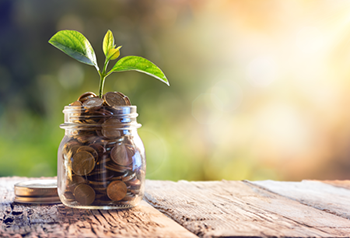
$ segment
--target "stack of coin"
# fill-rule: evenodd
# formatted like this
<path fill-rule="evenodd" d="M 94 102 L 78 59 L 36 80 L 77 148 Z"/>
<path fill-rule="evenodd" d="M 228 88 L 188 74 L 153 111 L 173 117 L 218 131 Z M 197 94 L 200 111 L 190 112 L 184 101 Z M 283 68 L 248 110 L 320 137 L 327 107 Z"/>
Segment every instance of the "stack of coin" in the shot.
<path fill-rule="evenodd" d="M 20 203 L 37 204 L 51 204 L 60 203 L 60 200 L 58 196 L 57 189 L 57 180 L 53 180 L 35 180 L 17 183 L 14 187 L 15 197 L 14 202 Z"/>
<path fill-rule="evenodd" d="M 123 124 L 130 122 L 130 118 L 126 117 L 120 116 L 123 112 L 120 106 L 131 106 L 130 101 L 127 96 L 119 92 L 109 92 L 103 95 L 101 99 L 93 93 L 89 92 L 81 95 L 78 100 L 70 104 L 71 108 L 76 108 L 72 122 L 79 125 L 79 129 L 72 130 L 71 134 L 67 136 L 59 153 L 64 164 L 65 173 L 63 184 L 64 191 L 61 197 L 64 203 L 74 206 L 102 206 L 128 204 L 132 204 L 136 199 L 141 197 L 141 182 L 144 177 L 144 168 L 142 164 L 141 152 L 134 142 L 133 134 L 128 130 L 123 130 Z"/>

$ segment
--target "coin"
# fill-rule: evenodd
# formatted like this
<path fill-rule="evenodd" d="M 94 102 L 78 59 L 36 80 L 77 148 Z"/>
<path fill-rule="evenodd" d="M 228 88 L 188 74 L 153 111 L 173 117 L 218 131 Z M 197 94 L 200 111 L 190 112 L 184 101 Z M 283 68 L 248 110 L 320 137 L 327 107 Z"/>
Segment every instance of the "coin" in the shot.
<path fill-rule="evenodd" d="M 98 186 L 102 186 L 106 187 L 107 186 L 109 182 L 105 180 L 103 181 L 89 181 L 90 184 Z"/>
<path fill-rule="evenodd" d="M 72 183 L 78 184 L 83 183 L 87 183 L 86 179 L 84 177 L 76 175 L 75 175 L 73 176 L 72 177 Z"/>
<path fill-rule="evenodd" d="M 95 149 L 97 152 L 99 156 L 99 157 L 103 155 L 102 154 L 106 152 L 106 150 L 102 145 L 97 143 L 92 143 L 94 144 L 90 144 L 89 146 Z"/>
<path fill-rule="evenodd" d="M 88 92 L 81 95 L 76 102 L 70 103 L 73 117 L 69 119 L 69 122 L 77 124 L 77 128 L 73 128 L 70 134 L 71 139 L 66 142 L 62 153 L 67 172 L 66 177 L 66 182 L 63 193 L 66 202 L 74 206 L 78 202 L 80 206 L 107 205 L 113 206 L 124 205 L 129 205 L 135 203 L 141 194 L 141 179 L 144 177 L 139 178 L 139 171 L 133 171 L 133 169 L 138 162 L 134 158 L 137 151 L 130 131 L 124 129 L 123 125 L 128 125 L 133 119 L 124 116 L 130 113 L 130 108 L 125 106 L 131 105 L 129 98 L 120 92 L 110 92 L 105 94 L 102 99 L 98 97 L 93 92 Z M 79 111 L 73 106 L 79 107 Z"/>
<path fill-rule="evenodd" d="M 86 184 L 80 184 L 75 188 L 74 192 L 74 196 L 77 202 L 78 202 L 82 205 L 89 205 L 94 202 L 95 198 L 95 192 L 93 188 Z"/>
<path fill-rule="evenodd" d="M 114 171 L 119 173 L 123 173 L 127 171 L 128 169 L 129 168 L 122 167 L 112 166 L 109 164 L 105 165 L 105 167 L 109 170 Z"/>
<path fill-rule="evenodd" d="M 107 188 L 107 186 L 99 185 L 91 185 L 93 189 L 94 189 L 96 193 L 101 193 L 106 194 Z"/>
<path fill-rule="evenodd" d="M 82 103 L 88 99 L 90 98 L 97 97 L 97 95 L 95 93 L 91 92 L 86 92 L 82 94 L 78 99 L 78 101 L 82 102 Z"/>
<path fill-rule="evenodd" d="M 111 107 L 116 106 L 124 106 L 129 105 L 131 104 L 126 104 L 129 102 L 124 99 L 123 95 L 120 94 L 116 92 L 106 92 L 108 93 L 104 94 L 102 98 L 104 99 L 105 104 Z"/>
<path fill-rule="evenodd" d="M 131 105 L 131 103 L 128 97 L 122 93 L 120 92 L 115 92 L 118 94 L 123 97 L 124 101 L 125 101 L 126 105 Z"/>
<path fill-rule="evenodd" d="M 124 198 L 123 197 L 122 201 L 132 201 L 135 197 L 135 195 L 131 193 L 128 192 Z"/>
<path fill-rule="evenodd" d="M 93 176 L 105 174 L 108 172 L 107 169 L 102 167 L 103 168 L 96 168 L 95 166 L 95 168 L 92 172 L 87 175 L 88 176 Z"/>
<path fill-rule="evenodd" d="M 98 166 L 105 166 L 107 162 L 109 162 L 111 160 L 108 156 L 107 158 L 107 155 L 103 155 L 97 163 Z"/>
<path fill-rule="evenodd" d="M 138 189 L 129 189 L 127 190 L 136 195 L 140 193 L 140 190 Z"/>
<path fill-rule="evenodd" d="M 84 121 L 84 123 L 89 124 L 95 124 L 98 122 L 96 120 L 92 119 L 88 119 Z"/>
<path fill-rule="evenodd" d="M 75 198 L 72 192 L 65 191 L 67 192 L 64 193 L 64 197 L 68 200 L 73 200 Z"/>
<path fill-rule="evenodd" d="M 75 188 L 78 184 L 84 183 L 88 183 L 87 182 L 83 177 L 77 175 L 73 175 L 71 178 L 66 181 L 66 191 L 68 191 L 73 192 Z"/>
<path fill-rule="evenodd" d="M 122 200 L 125 196 L 127 192 L 127 187 L 124 182 L 120 181 L 114 181 L 110 183 L 107 188 L 107 194 L 109 198 L 113 201 L 117 201 Z"/>
<path fill-rule="evenodd" d="M 101 131 L 104 137 L 110 138 L 114 138 L 119 137 L 121 136 L 121 132 L 119 129 L 115 129 L 119 127 L 120 127 L 121 123 L 119 119 L 111 118 L 103 122 L 102 126 L 102 130 Z"/>
<path fill-rule="evenodd" d="M 80 146 L 77 150 L 76 152 L 86 151 L 90 153 L 94 156 L 95 160 L 99 159 L 98 158 L 98 153 L 95 149 L 90 146 Z"/>
<path fill-rule="evenodd" d="M 79 142 L 84 144 L 85 143 L 90 143 L 96 140 L 96 136 L 93 135 L 95 134 L 89 133 L 91 134 L 81 135 L 76 136 L 76 138 Z"/>
<path fill-rule="evenodd" d="M 122 143 L 117 143 L 113 148 L 111 151 L 111 159 L 116 163 L 119 165 L 124 166 L 130 165 L 132 163 L 133 159 L 134 151 L 132 146 Z"/>
<path fill-rule="evenodd" d="M 96 182 L 110 181 L 113 177 L 114 175 L 112 173 L 108 173 L 108 172 L 103 173 L 103 170 L 102 173 L 89 176 L 88 179 L 89 181 Z M 106 169 L 105 171 L 107 171 Z"/>
<path fill-rule="evenodd" d="M 33 197 L 37 196 L 38 197 L 43 197 L 58 196 L 57 189 L 57 181 L 56 179 L 54 180 L 34 180 L 17 183 L 14 186 L 14 192 L 16 196 L 20 196 Z"/>
<path fill-rule="evenodd" d="M 103 136 L 109 138 L 116 138 L 121 136 L 122 135 L 120 130 L 117 129 L 105 128 L 103 126 L 101 131 Z"/>
<path fill-rule="evenodd" d="M 126 176 L 122 178 L 122 182 L 123 180 L 124 182 L 132 180 L 134 177 L 135 179 L 136 173 L 131 171 L 126 175 Z"/>
<path fill-rule="evenodd" d="M 100 109 L 94 112 L 98 115 L 100 115 L 106 117 L 113 115 L 114 114 L 110 111 L 104 108 L 100 108 Z"/>
<path fill-rule="evenodd" d="M 84 108 L 88 109 L 101 107 L 104 101 L 102 98 L 96 97 L 92 97 L 87 99 L 82 103 L 84 104 L 82 104 Z"/>
<path fill-rule="evenodd" d="M 82 103 L 80 101 L 76 101 L 70 104 L 68 105 L 73 106 L 82 106 Z"/>
<path fill-rule="evenodd" d="M 17 196 L 14 198 L 14 202 L 18 203 L 31 204 L 56 204 L 61 203 L 59 197 L 25 197 Z"/>
<path fill-rule="evenodd" d="M 139 179 L 135 178 L 133 180 L 127 181 L 127 184 L 130 185 L 130 186 L 135 188 L 141 185 L 141 181 Z"/>
<path fill-rule="evenodd" d="M 82 152 L 78 152 L 73 156 L 72 167 L 73 172 L 78 175 L 86 175 L 88 174 L 94 169 L 95 165 L 95 160 L 94 156 L 90 153 L 86 151 L 80 151 Z"/>
<path fill-rule="evenodd" d="M 102 201 L 110 201 L 110 200 L 106 194 L 100 193 L 101 194 L 96 194 L 95 202 L 97 202 L 97 200 Z"/>
<path fill-rule="evenodd" d="M 121 180 L 128 175 L 128 172 L 127 171 L 123 173 L 117 172 L 119 173 L 114 173 L 113 177 L 109 180 Z"/>

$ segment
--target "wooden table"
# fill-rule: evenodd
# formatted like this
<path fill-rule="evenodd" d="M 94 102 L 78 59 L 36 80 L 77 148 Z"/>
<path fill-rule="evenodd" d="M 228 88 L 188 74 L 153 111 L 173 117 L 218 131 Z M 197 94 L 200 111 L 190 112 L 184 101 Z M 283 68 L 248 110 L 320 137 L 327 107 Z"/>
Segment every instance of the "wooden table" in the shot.
<path fill-rule="evenodd" d="M 291 182 L 263 181 L 226 181 L 194 182 L 182 181 L 176 182 L 147 180 L 146 185 L 146 192 L 144 200 L 138 207 L 127 210 L 84 210 L 68 208 L 61 204 L 55 205 L 25 205 L 13 203 L 14 195 L 13 188 L 14 184 L 20 181 L 28 180 L 28 178 L 12 177 L 0 178 L 0 237 L 152 237 L 298 237 L 350 237 L 350 181 L 313 181 Z"/>

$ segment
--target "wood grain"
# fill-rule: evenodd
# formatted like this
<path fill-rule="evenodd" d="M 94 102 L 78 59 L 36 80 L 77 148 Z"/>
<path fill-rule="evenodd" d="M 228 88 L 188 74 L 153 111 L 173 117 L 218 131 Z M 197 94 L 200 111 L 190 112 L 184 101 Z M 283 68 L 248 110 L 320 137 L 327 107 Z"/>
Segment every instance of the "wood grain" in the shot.
<path fill-rule="evenodd" d="M 338 187 L 318 181 L 305 180 L 301 182 L 285 182 L 273 181 L 267 180 L 269 181 L 257 181 L 252 183 L 273 192 L 297 201 L 301 203 L 332 214 L 345 218 L 350 219 L 350 208 L 349 204 L 350 198 L 350 189 L 341 188 L 338 182 Z"/>
<path fill-rule="evenodd" d="M 320 182 L 324 183 L 329 184 L 334 186 L 343 188 L 350 189 L 350 180 L 323 180 Z"/>
<path fill-rule="evenodd" d="M 27 180 L 26 178 L 13 177 L 11 178 L 0 178 L 0 237 L 198 237 L 187 230 L 155 209 L 144 201 L 138 207 L 127 210 L 85 210 L 68 208 L 61 204 L 57 205 L 26 205 L 13 203 L 14 195 L 13 187 L 15 183 Z"/>
<path fill-rule="evenodd" d="M 289 199 L 266 190 L 248 182 L 232 181 L 192 182 L 182 181 L 178 182 L 162 181 L 146 181 L 146 200 L 156 208 L 164 213 L 195 234 L 202 237 L 322 237 L 348 237 L 350 233 L 350 220 L 304 205 L 297 201 Z"/>

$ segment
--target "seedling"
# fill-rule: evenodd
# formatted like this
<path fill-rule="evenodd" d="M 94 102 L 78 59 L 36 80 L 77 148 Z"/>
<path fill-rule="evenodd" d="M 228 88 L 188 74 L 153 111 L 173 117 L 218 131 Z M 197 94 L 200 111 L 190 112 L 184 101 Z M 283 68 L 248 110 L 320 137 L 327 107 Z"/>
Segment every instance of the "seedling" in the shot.
<path fill-rule="evenodd" d="M 99 69 L 97 62 L 95 53 L 90 43 L 84 35 L 79 32 L 71 30 L 63 30 L 56 33 L 49 41 L 49 43 L 78 61 L 95 67 L 100 77 L 99 90 L 98 96 L 101 98 L 103 94 L 103 90 L 106 77 L 115 72 L 132 71 L 136 71 L 144 73 L 156 78 L 163 82 L 169 86 L 169 82 L 163 72 L 152 62 L 144 58 L 137 56 L 127 56 L 120 59 L 116 62 L 112 69 L 107 72 L 107 67 L 109 62 L 117 59 L 120 55 L 120 50 L 121 46 L 116 47 L 112 32 L 108 29 L 103 41 L 103 50 L 105 57 L 105 61 L 102 70 Z"/>

